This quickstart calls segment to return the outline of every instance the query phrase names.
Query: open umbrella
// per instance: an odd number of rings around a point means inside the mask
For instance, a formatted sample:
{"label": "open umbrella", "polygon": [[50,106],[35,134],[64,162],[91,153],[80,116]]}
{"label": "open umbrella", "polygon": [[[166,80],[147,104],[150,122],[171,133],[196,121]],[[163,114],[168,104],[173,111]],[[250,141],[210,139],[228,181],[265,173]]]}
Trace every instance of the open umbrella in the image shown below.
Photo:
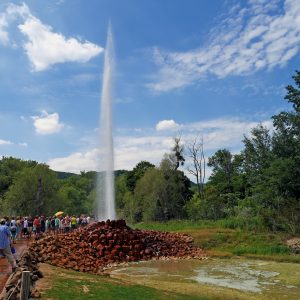
{"label": "open umbrella", "polygon": [[55,213],[55,217],[56,215],[57,217],[62,215],[63,214],[65,213],[63,211],[59,211]]}

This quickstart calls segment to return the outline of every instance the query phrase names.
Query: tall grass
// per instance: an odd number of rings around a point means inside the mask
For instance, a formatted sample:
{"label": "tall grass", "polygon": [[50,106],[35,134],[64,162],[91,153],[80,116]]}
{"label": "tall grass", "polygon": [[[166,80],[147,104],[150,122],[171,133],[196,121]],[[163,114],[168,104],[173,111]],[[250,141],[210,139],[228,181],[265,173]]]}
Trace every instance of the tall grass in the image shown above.
{"label": "tall grass", "polygon": [[271,255],[278,254],[282,255],[290,253],[290,252],[289,248],[283,245],[251,245],[253,246],[239,247],[238,247],[232,250],[232,253],[235,255],[251,254],[264,255]]}
{"label": "tall grass", "polygon": [[257,217],[249,218],[232,217],[230,218],[222,219],[214,221],[215,220],[195,220],[197,221],[189,220],[173,220],[162,222],[143,222],[130,225],[135,228],[151,230],[170,231],[178,231],[188,229],[199,229],[220,228],[239,229],[253,231],[261,232],[266,230],[265,226],[261,218]]}
{"label": "tall grass", "polygon": [[232,217],[228,218],[216,221],[216,223],[219,227],[223,228],[240,229],[252,231],[259,231],[257,232],[265,231],[266,227],[263,221],[260,217],[245,218],[237,217]]}
{"label": "tall grass", "polygon": [[207,220],[191,221],[193,220],[169,220],[171,221],[161,222],[142,222],[130,225],[131,227],[136,228],[148,230],[170,231],[179,231],[189,229],[198,229],[215,228],[219,226],[215,221]]}

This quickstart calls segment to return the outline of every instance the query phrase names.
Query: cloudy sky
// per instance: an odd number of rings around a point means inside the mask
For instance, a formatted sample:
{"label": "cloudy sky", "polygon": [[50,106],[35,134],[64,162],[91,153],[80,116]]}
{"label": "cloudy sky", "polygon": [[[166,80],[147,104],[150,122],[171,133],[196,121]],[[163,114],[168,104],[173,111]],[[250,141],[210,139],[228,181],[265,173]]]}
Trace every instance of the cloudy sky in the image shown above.
{"label": "cloudy sky", "polygon": [[192,141],[196,136],[203,138],[206,157],[221,148],[227,148],[236,153],[242,148],[241,139],[259,122],[271,128],[270,117],[288,107],[283,99],[286,85],[292,82],[291,77],[299,65],[300,27],[300,0],[212,0],[208,1],[190,0],[38,0],[12,1],[0,0],[0,155],[17,157],[45,162],[55,170],[76,172],[96,169],[100,98],[107,27],[110,19],[114,36],[116,63],[113,106],[114,125],[115,169],[131,169],[140,161],[145,159],[157,165],[172,145],[172,138],[180,134],[184,142]]}

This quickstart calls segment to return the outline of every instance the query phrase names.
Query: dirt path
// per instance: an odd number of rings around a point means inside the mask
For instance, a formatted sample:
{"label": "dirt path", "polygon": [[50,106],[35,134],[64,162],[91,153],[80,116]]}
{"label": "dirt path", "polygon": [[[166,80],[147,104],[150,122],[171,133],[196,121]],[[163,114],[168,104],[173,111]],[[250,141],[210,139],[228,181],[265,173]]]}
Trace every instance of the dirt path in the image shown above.
{"label": "dirt path", "polygon": [[[1,293],[7,280],[12,272],[11,267],[6,258],[2,258],[1,256],[0,261],[0,295]],[[16,250],[17,255],[20,256],[27,247],[28,245],[28,241],[26,240],[18,240],[14,246]]]}

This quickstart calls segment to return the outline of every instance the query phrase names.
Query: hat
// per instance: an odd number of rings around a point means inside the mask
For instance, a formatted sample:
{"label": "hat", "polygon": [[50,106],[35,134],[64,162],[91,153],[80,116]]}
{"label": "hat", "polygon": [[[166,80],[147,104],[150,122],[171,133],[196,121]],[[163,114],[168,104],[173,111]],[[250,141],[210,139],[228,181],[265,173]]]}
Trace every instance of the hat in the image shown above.
{"label": "hat", "polygon": [[6,220],[3,218],[2,217],[0,221],[1,225],[3,222],[5,225]]}

